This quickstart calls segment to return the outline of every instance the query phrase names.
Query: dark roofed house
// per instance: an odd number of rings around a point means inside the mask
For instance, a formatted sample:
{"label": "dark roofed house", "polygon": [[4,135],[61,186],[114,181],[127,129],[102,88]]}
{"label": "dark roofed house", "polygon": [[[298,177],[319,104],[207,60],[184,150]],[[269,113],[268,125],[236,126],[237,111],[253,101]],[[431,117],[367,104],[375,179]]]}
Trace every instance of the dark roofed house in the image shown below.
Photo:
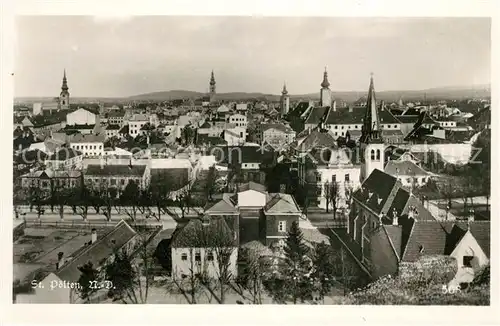
{"label": "dark roofed house", "polygon": [[323,122],[327,113],[328,113],[329,107],[315,107],[310,110],[310,111],[304,123],[306,129],[310,129],[314,128],[319,125]]}

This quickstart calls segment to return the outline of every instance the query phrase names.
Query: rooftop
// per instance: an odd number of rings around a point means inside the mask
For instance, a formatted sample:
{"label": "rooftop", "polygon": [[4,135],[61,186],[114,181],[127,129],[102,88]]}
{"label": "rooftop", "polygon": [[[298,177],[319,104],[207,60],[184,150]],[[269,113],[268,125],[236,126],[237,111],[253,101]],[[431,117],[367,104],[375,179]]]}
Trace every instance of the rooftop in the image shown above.
{"label": "rooftop", "polygon": [[86,176],[135,176],[142,177],[146,170],[146,165],[104,165],[92,164],[88,165],[85,173]]}

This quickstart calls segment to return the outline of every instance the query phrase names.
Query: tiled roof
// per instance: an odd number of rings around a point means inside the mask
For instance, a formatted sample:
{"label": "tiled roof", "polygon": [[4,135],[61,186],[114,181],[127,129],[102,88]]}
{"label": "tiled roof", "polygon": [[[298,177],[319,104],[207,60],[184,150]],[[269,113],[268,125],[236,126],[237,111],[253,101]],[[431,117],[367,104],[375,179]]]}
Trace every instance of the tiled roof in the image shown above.
{"label": "tiled roof", "polygon": [[125,111],[116,110],[112,110],[108,112],[108,118],[113,117],[124,117],[125,115]]}
{"label": "tiled roof", "polygon": [[105,135],[82,134],[81,134],[77,134],[71,139],[71,143],[89,143],[100,142],[104,142],[105,138]]}
{"label": "tiled roof", "polygon": [[48,156],[48,155],[42,151],[38,149],[33,149],[35,150],[25,151],[21,153],[22,154],[16,156],[14,160],[17,164],[22,164],[29,165],[38,162],[42,162],[46,160]]}
{"label": "tiled roof", "polygon": [[[230,164],[235,165],[243,163],[270,163],[274,162],[276,152],[269,148],[265,148],[258,146],[213,146],[208,152],[213,154],[220,163],[226,163]],[[218,148],[217,150],[214,148]]]}
{"label": "tiled roof", "polygon": [[382,124],[397,124],[401,123],[389,110],[385,109],[378,109],[379,117],[381,125]]}
{"label": "tiled roof", "polygon": [[111,124],[106,126],[106,130],[119,130],[120,128],[120,126],[119,125]]}
{"label": "tiled roof", "polygon": [[383,228],[393,247],[398,257],[401,258],[402,242],[402,227],[398,225],[382,225]]}
{"label": "tiled roof", "polygon": [[278,123],[264,123],[266,124],[262,124],[262,131],[265,131],[270,129],[274,129],[287,133],[292,133],[294,132],[293,129],[286,125]]}
{"label": "tiled roof", "polygon": [[305,101],[302,101],[301,103],[300,101],[293,111],[290,112],[290,115],[295,116],[300,116],[308,109],[310,105],[309,102]]}
{"label": "tiled roof", "polygon": [[334,138],[330,132],[323,132],[316,129],[306,136],[306,138],[302,140],[298,146],[296,146],[296,149],[302,152],[306,152],[314,148],[325,148],[323,147],[330,148],[336,146],[336,142]]}
{"label": "tiled roof", "polygon": [[123,164],[119,165],[104,165],[92,164],[87,166],[87,171],[86,169],[85,175],[92,176],[137,176],[142,177],[144,174],[146,169],[146,165],[131,165],[133,166]]}
{"label": "tiled roof", "polygon": [[297,214],[301,212],[298,208],[297,204],[291,195],[287,194],[279,193],[276,193],[267,195],[266,204],[264,208],[265,212],[273,214],[274,213],[284,213]]}
{"label": "tiled roof", "polygon": [[75,124],[71,125],[67,125],[62,129],[65,130],[73,130],[77,129],[86,130],[93,129],[95,128],[95,124]]}
{"label": "tiled roof", "polygon": [[427,176],[429,172],[427,172],[420,167],[414,163],[410,161],[389,161],[384,168],[384,172],[393,176],[397,176],[401,175],[406,176]]}
{"label": "tiled roof", "polygon": [[365,107],[357,107],[351,108],[352,112],[350,112],[350,108],[346,107],[341,108],[336,108],[335,112],[331,107],[327,115],[325,123],[328,125],[345,124],[362,124],[365,113]]}
{"label": "tiled roof", "polygon": [[399,136],[403,137],[403,134],[401,130],[393,130],[383,129],[382,132],[382,137]]}
{"label": "tiled roof", "polygon": [[[456,243],[457,245],[463,236],[469,230],[487,257],[490,258],[491,238],[490,221],[472,221],[468,223],[466,222],[455,222],[452,231],[459,235]],[[452,246],[450,253],[454,248]],[[460,230],[454,230],[458,228]]]}
{"label": "tiled roof", "polygon": [[214,248],[229,245],[230,240],[234,239],[234,236],[226,222],[223,218],[209,218],[209,223],[204,225],[200,219],[193,219],[189,221],[187,225],[183,227],[176,232],[174,234],[171,245],[174,248]]}
{"label": "tiled roof", "polygon": [[254,182],[250,181],[250,182],[242,184],[238,186],[238,192],[241,192],[249,190],[254,190],[262,193],[266,193],[266,188],[264,185]]}
{"label": "tiled roof", "polygon": [[229,112],[230,110],[227,106],[223,104],[224,105],[222,105],[217,108],[217,112],[220,113],[225,112]]}
{"label": "tiled roof", "polygon": [[129,121],[149,121],[149,117],[147,115],[143,114],[134,114],[133,116],[129,118]]}
{"label": "tiled roof", "polygon": [[325,116],[329,109],[329,107],[315,107],[313,108],[312,108],[304,123],[307,124],[312,124],[317,125],[321,123],[324,120]]}
{"label": "tiled roof", "polygon": [[81,172],[76,170],[63,171],[57,170],[56,170],[47,169],[43,170],[31,172],[22,177],[37,178],[76,178],[81,176]]}
{"label": "tiled roof", "polygon": [[446,249],[447,234],[441,223],[437,221],[420,221],[418,220],[414,222],[406,247],[403,252],[402,261],[411,262],[417,261],[422,255],[445,255]]}
{"label": "tiled roof", "polygon": [[82,155],[82,153],[78,151],[71,148],[61,148],[60,150],[49,157],[48,160],[59,160],[64,161],[72,158],[78,156]]}
{"label": "tiled roof", "polygon": [[93,244],[84,250],[78,255],[61,267],[56,274],[62,280],[70,282],[77,282],[81,274],[81,273],[77,268],[91,261],[95,267],[100,266],[102,260],[107,259],[111,256],[116,249],[120,249],[132,239],[137,233],[123,220],[117,224],[113,230],[99,239]]}
{"label": "tiled roof", "polygon": [[394,187],[397,186],[397,179],[394,177],[377,169],[375,169],[362,184],[361,188],[356,191],[352,196],[379,215],[382,211]]}
{"label": "tiled roof", "polygon": [[205,208],[205,212],[209,214],[220,213],[238,213],[238,211],[235,206],[233,202],[228,196],[223,196],[223,198],[219,201],[213,204],[208,206]]}
{"label": "tiled roof", "polygon": [[395,118],[399,120],[401,123],[410,124],[414,124],[418,122],[419,116],[417,115],[396,115]]}
{"label": "tiled roof", "polygon": [[227,141],[220,137],[216,136],[209,136],[209,134],[198,134],[196,140],[196,144],[199,145],[226,145]]}

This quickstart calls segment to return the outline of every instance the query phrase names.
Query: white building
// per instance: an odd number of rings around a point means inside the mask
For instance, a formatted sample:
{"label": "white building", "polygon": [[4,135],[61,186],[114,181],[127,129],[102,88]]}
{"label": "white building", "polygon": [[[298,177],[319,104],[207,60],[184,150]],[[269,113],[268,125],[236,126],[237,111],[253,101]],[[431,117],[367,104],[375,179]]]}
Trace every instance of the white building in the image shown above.
{"label": "white building", "polygon": [[228,117],[228,122],[235,125],[235,126],[240,127],[246,128],[247,126],[247,118],[245,115],[239,114],[233,114]]}
{"label": "white building", "polygon": [[430,174],[417,165],[413,162],[408,160],[401,161],[389,161],[385,167],[384,172],[395,177],[400,181],[403,186],[410,187],[419,187],[424,185],[428,182],[430,178]]}
{"label": "white building", "polygon": [[100,123],[99,119],[99,115],[93,113],[85,109],[81,108],[73,112],[67,114],[66,117],[66,125],[95,125]]}
{"label": "white building", "polygon": [[94,135],[88,134],[90,135],[78,135],[73,138],[70,142],[70,147],[73,149],[78,151],[82,153],[84,157],[100,157],[104,156],[104,135]]}
{"label": "white building", "polygon": [[81,170],[83,167],[83,156],[82,152],[75,150],[71,148],[61,148],[58,152],[52,155],[46,159],[45,164],[47,168],[55,170]]}
{"label": "white building", "polygon": [[129,135],[134,138],[143,133],[141,130],[144,125],[148,123],[150,123],[150,119],[147,115],[141,114],[135,114],[129,118],[128,121],[129,131]]}

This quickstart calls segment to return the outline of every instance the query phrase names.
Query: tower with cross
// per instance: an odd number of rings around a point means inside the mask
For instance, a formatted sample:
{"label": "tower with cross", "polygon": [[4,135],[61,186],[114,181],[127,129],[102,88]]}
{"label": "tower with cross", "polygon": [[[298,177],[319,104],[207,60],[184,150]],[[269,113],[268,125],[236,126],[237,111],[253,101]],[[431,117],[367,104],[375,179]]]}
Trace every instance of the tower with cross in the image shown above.
{"label": "tower with cross", "polygon": [[382,131],[380,123],[379,112],[376,101],[373,77],[373,73],[371,73],[370,82],[367,98],[366,109],[363,121],[362,130],[362,134],[360,139],[362,156],[362,166],[360,176],[362,182],[370,175],[373,170],[377,169],[384,172],[384,168],[385,156],[384,158],[385,145],[382,136]]}
{"label": "tower with cross", "polygon": [[330,107],[332,104],[332,93],[330,89],[329,88],[330,84],[328,80],[328,76],[327,69],[325,66],[325,69],[322,84],[321,82],[320,97],[320,105],[323,107]]}

